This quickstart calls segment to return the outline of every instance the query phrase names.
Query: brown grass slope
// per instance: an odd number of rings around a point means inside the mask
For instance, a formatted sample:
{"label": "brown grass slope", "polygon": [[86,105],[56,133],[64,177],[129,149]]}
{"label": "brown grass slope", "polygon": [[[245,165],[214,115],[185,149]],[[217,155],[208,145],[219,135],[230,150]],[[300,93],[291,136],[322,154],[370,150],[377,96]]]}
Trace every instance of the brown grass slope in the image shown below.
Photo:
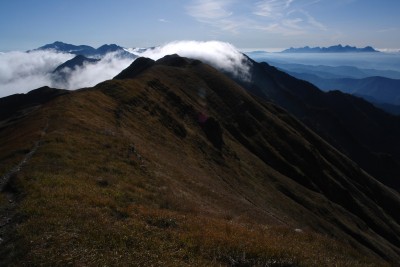
{"label": "brown grass slope", "polygon": [[12,222],[8,224],[0,246],[0,265],[60,265],[213,266],[227,265],[238,266],[379,266],[400,260],[399,195],[376,180],[279,107],[256,99],[234,82],[213,68],[200,62],[174,56],[168,56],[156,62],[142,61],[147,65],[132,66],[124,78],[105,82],[91,88],[59,96],[20,117],[0,130],[0,158],[3,174],[20,160],[40,138],[41,143],[34,155],[11,179],[0,200],[1,206],[6,206],[6,194],[14,194],[18,204]]}

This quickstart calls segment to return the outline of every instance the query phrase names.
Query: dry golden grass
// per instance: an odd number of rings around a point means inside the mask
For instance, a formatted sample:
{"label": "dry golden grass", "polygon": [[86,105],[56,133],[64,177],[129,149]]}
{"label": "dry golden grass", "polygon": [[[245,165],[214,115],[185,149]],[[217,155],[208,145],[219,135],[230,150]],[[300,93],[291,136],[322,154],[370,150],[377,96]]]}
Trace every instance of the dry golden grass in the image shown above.
{"label": "dry golden grass", "polygon": [[[159,112],[169,112],[167,100],[145,82],[156,77],[144,76],[143,80],[106,82],[95,89],[80,91],[56,99],[18,125],[19,134],[1,144],[5,149],[0,155],[9,167],[21,158],[15,151],[29,148],[41,135],[41,128],[48,121],[49,127],[37,152],[12,181],[14,187],[18,189],[19,204],[17,212],[22,222],[16,225],[14,241],[18,250],[6,262],[11,266],[216,266],[227,265],[250,266],[386,266],[384,262],[372,255],[362,255],[347,243],[307,230],[295,232],[296,220],[289,213],[298,209],[296,216],[306,211],[276,190],[274,180],[283,177],[241,146],[229,135],[225,134],[226,150],[219,152],[209,143],[199,127],[190,117],[179,118],[179,111],[167,113],[172,122],[177,121],[185,127],[187,135],[183,138],[175,133],[169,124],[159,123]],[[183,102],[199,106],[190,97],[192,90],[179,95]],[[303,225],[309,214],[304,213],[299,225]],[[166,76],[166,84],[171,83],[174,77]],[[137,154],[130,152],[133,143]],[[149,97],[140,104],[140,97]],[[186,86],[181,80],[176,86]],[[195,78],[191,78],[193,83],[199,83]]]}

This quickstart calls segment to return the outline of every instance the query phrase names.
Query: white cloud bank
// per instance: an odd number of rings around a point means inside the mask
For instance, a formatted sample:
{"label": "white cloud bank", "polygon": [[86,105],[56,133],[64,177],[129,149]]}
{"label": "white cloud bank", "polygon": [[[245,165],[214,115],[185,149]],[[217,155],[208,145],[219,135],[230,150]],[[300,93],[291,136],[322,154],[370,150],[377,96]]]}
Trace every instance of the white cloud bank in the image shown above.
{"label": "white cloud bank", "polygon": [[243,79],[249,79],[249,64],[247,58],[241,53],[231,44],[217,41],[206,41],[202,42],[196,41],[176,41],[153,49],[149,49],[137,54],[137,55],[150,58],[156,60],[165,56],[166,55],[177,54],[180,56],[200,60],[222,71],[231,73]]}
{"label": "white cloud bank", "polygon": [[95,85],[106,80],[111,79],[131,64],[133,60],[129,58],[121,58],[118,52],[112,52],[107,54],[99,61],[95,63],[87,63],[82,66],[77,67],[73,70],[68,72],[69,79],[66,82],[59,83],[55,82],[51,85],[57,88],[61,87],[67,89],[73,90],[85,87],[90,87]]}
{"label": "white cloud bank", "polygon": [[75,56],[67,53],[59,53],[49,50],[48,51],[18,52],[9,52],[0,54],[0,97],[18,93],[26,93],[32,90],[43,86],[47,86],[71,90],[86,87],[93,86],[100,82],[112,78],[132,63],[132,59],[118,57],[115,53],[110,53],[95,64],[86,64],[73,70],[69,71],[69,78],[67,82],[55,81],[52,73],[56,67]]}
{"label": "white cloud bank", "polygon": [[20,52],[9,52],[0,54],[0,97],[6,96],[11,94],[20,93],[25,93],[33,89],[46,85],[50,86],[51,84],[50,73],[59,65],[67,60],[71,59],[74,55],[43,51],[30,52],[32,53]]}
{"label": "white cloud bank", "polygon": [[[68,81],[54,80],[52,73],[57,66],[74,57],[74,55],[61,53],[57,53],[53,51],[35,51],[30,53],[22,52],[14,52],[0,53],[0,97],[18,93],[25,93],[31,90],[44,86],[48,86],[70,90],[93,86],[105,80],[111,79],[132,63],[132,59],[120,57],[115,53],[109,53],[99,61],[93,64],[86,64],[68,72]],[[149,49],[128,49],[126,50],[138,56],[150,58],[156,60],[170,54],[177,54],[181,56],[200,60],[211,65],[220,70],[231,73],[243,79],[249,79],[249,66],[246,57],[242,54],[231,44],[215,41],[200,42],[196,41],[177,41],[166,44],[162,46]]]}

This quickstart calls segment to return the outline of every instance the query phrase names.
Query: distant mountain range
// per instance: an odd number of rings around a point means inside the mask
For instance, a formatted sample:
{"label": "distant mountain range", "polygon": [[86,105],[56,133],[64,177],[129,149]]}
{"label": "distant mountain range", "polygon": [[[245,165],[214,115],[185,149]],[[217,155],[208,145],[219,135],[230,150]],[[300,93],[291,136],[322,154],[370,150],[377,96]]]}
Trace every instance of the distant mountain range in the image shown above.
{"label": "distant mountain range", "polygon": [[75,73],[74,71],[78,68],[93,65],[110,55],[108,60],[117,59],[121,59],[134,60],[137,56],[121,46],[114,44],[105,44],[97,48],[86,45],[75,45],[57,41],[51,44],[47,44],[35,49],[26,51],[29,53],[36,51],[52,51],[60,53],[66,53],[74,55],[76,56],[71,59],[63,62],[48,74],[51,80],[51,84],[56,87],[63,88],[68,88],[69,81]]}
{"label": "distant mountain range", "polygon": [[309,65],[303,64],[282,62],[271,60],[267,61],[272,65],[281,69],[287,72],[298,73],[304,73],[313,74],[318,76],[322,78],[332,79],[333,78],[349,78],[360,79],[375,76],[379,76],[388,78],[393,79],[400,79],[400,71],[388,70],[372,69],[360,68],[352,66],[338,66],[316,65]]}
{"label": "distant mountain range", "polygon": [[299,48],[294,48],[292,47],[288,49],[282,51],[281,53],[342,53],[357,52],[355,53],[362,52],[380,52],[371,47],[372,46],[367,46],[363,48],[359,48],[350,46],[349,45],[343,46],[339,44],[340,45],[336,45],[328,47],[311,47],[307,46]]}
{"label": "distant mountain range", "polygon": [[338,90],[363,97],[364,96],[374,99],[373,102],[400,105],[400,79],[392,79],[376,76],[359,79],[349,78],[341,78],[331,79],[321,78],[316,75],[300,73],[295,73],[291,72],[290,74],[298,78],[306,80],[314,84],[321,89],[325,91]]}
{"label": "distant mountain range", "polygon": [[129,57],[136,58],[133,54],[128,52],[122,47],[115,44],[105,44],[97,48],[92,47],[87,45],[75,45],[57,41],[56,42],[42,46],[36,49],[27,52],[34,51],[47,50],[51,50],[59,52],[68,53],[77,55],[81,55],[87,57],[95,57],[100,58],[111,52],[117,52],[119,56],[125,57]]}
{"label": "distant mountain range", "polygon": [[300,64],[293,64],[276,62],[272,62],[271,64],[299,79],[305,80],[312,83],[324,91],[339,90],[343,92],[352,94],[363,98],[386,111],[393,114],[400,115],[400,72],[388,70],[362,69],[350,66],[340,66],[334,67],[321,65],[317,66]]}

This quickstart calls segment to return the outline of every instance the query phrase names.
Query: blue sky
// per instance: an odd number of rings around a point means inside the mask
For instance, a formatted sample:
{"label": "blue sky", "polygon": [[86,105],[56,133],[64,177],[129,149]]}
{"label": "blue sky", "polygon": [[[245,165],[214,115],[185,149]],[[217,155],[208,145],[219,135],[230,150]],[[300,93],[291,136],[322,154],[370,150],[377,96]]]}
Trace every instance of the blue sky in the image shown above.
{"label": "blue sky", "polygon": [[159,45],[176,40],[216,40],[228,42],[239,48],[281,48],[305,46],[327,46],[339,43],[360,46],[372,45],[377,48],[400,48],[400,0],[394,0],[213,0],[93,0],[0,0],[0,51],[21,50],[32,49],[51,42],[60,41],[76,44],[88,44],[96,47],[106,43],[115,43],[127,47],[143,47]]}

